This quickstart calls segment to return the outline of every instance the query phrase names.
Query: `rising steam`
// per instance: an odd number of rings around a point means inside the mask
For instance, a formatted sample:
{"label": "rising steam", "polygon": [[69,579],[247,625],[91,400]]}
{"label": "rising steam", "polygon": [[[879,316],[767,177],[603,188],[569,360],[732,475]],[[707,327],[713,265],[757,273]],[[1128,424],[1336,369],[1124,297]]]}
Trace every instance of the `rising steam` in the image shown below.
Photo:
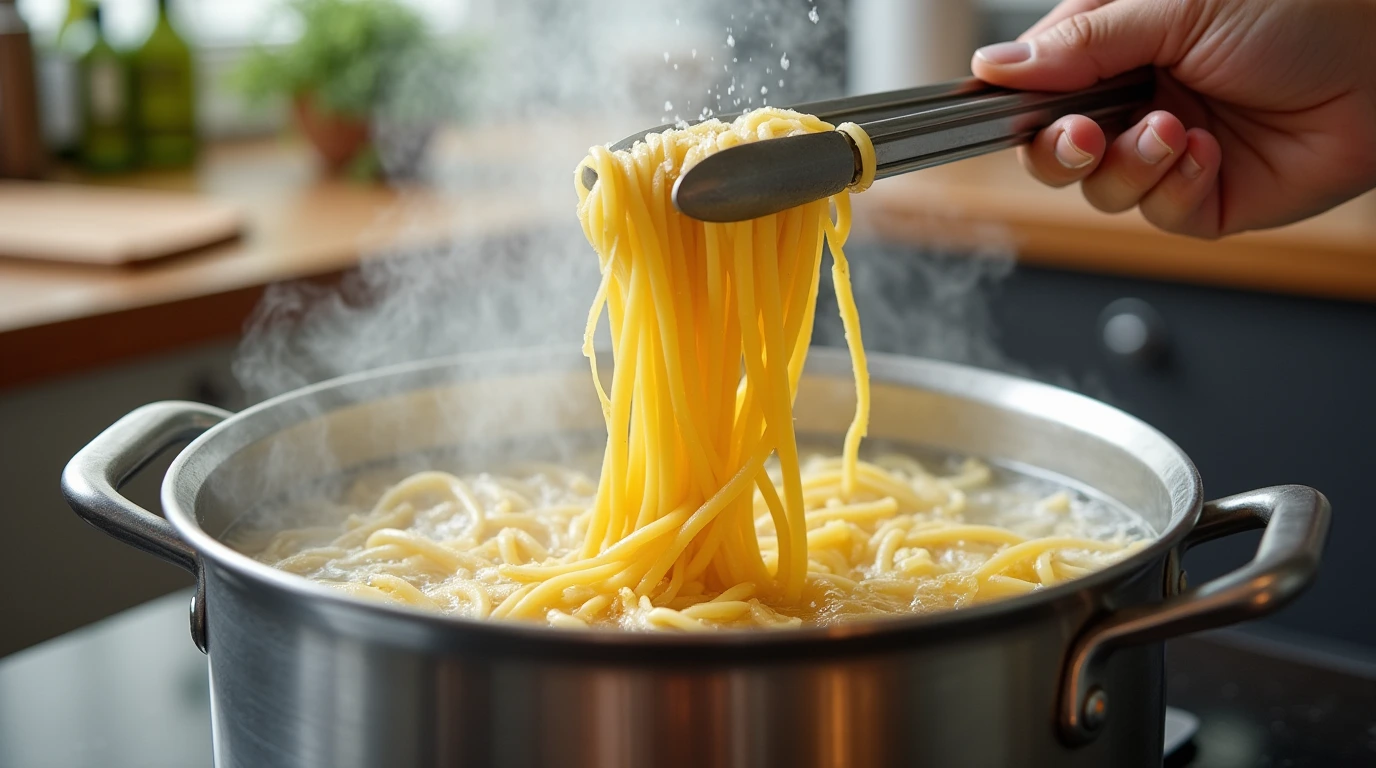
{"label": "rising steam", "polygon": [[[597,278],[596,259],[575,222],[571,171],[593,141],[611,141],[648,125],[838,95],[844,81],[845,7],[837,3],[778,0],[653,3],[613,0],[579,3],[556,0],[474,2],[468,24],[479,35],[482,66],[456,87],[470,103],[466,127],[454,153],[435,153],[423,174],[443,194],[509,199],[529,210],[533,224],[517,236],[496,235],[465,214],[461,198],[451,241],[428,250],[368,259],[338,285],[305,282],[271,286],[249,323],[233,370],[251,402],[327,378],[401,362],[470,352],[549,345],[578,349]],[[852,261],[866,344],[871,349],[941,358],[988,367],[1011,369],[996,345],[984,288],[1012,270],[1012,248],[996,231],[976,249],[855,244]],[[819,344],[844,345],[832,298],[823,298],[815,339]],[[382,157],[413,153],[414,136],[381,131]],[[435,87],[445,79],[435,73],[407,73]]]}
{"label": "rising steam", "polygon": [[413,360],[518,347],[563,346],[574,350],[580,346],[589,298],[597,287],[596,260],[586,254],[581,232],[575,227],[532,232],[490,240],[474,240],[422,254],[370,259],[337,286],[300,282],[271,286],[248,325],[233,371],[253,401],[335,376]]}
{"label": "rising steam", "polygon": [[[475,0],[467,17],[467,32],[476,39],[480,66],[450,85],[467,104],[464,130],[449,152],[433,152],[420,174],[441,193],[459,198],[450,242],[420,253],[374,254],[338,284],[302,282],[271,286],[249,322],[233,370],[251,402],[330,377],[406,361],[470,352],[551,344],[577,349],[596,282],[596,259],[575,222],[571,172],[591,143],[610,141],[661,121],[665,101],[680,105],[670,117],[697,118],[704,106],[714,113],[835,95],[843,82],[843,12],[795,0],[759,0],[753,3],[642,3],[633,1]],[[503,237],[465,211],[464,197],[512,200],[532,223],[521,235]],[[411,125],[384,110],[374,121],[381,159],[411,162],[417,137]],[[445,87],[446,73],[405,71],[407,91],[436,94]]]}

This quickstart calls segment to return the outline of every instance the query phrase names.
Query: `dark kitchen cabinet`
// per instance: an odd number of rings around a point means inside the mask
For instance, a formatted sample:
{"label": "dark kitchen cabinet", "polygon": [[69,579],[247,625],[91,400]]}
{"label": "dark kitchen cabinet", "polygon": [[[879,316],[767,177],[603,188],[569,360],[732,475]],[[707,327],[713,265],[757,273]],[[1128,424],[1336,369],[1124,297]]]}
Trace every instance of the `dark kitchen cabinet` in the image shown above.
{"label": "dark kitchen cabinet", "polygon": [[[193,583],[188,573],[117,541],[83,521],[66,505],[59,487],[59,476],[68,460],[93,437],[132,409],[153,401],[167,399],[195,400],[235,408],[235,385],[228,369],[235,345],[220,342],[0,392],[0,486],[6,495],[0,505],[0,519],[9,545],[0,561],[0,582],[10,587],[0,591],[0,657]],[[158,511],[161,479],[176,452],[169,452],[146,466],[123,489],[124,494],[147,509]],[[176,639],[190,645],[184,632]]]}
{"label": "dark kitchen cabinet", "polygon": [[[1271,484],[1302,483],[1321,489],[1331,500],[1335,514],[1321,574],[1312,590],[1267,623],[1376,647],[1376,556],[1376,498],[1372,483],[1376,468],[1376,305],[1326,301],[1023,268],[1019,268],[995,289],[990,305],[1003,350],[1013,359],[1092,383],[1090,392],[1147,421],[1174,439],[1196,461],[1210,499]],[[1259,532],[1204,545],[1187,557],[1186,568],[1193,583],[1218,575],[1252,555]]]}

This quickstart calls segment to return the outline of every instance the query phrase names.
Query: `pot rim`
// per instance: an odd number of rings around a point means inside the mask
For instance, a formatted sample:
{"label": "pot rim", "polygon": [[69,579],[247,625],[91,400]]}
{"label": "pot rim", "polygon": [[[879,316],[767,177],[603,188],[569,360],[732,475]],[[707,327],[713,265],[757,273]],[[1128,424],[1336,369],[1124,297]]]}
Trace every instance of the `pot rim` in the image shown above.
{"label": "pot rim", "polygon": [[[198,451],[249,421],[321,394],[393,378],[404,385],[386,391],[398,393],[430,384],[476,376],[435,377],[447,370],[541,362],[532,372],[553,373],[588,364],[586,358],[563,349],[534,348],[434,358],[345,375],[289,391],[243,410],[204,432],[179,453],[165,475],[160,495],[165,516],[183,539],[203,558],[277,594],[305,600],[309,606],[331,612],[361,613],[423,630],[469,636],[476,641],[525,646],[574,646],[586,649],[671,649],[790,648],[821,643],[834,650],[841,641],[929,639],[960,626],[991,623],[1005,625],[1035,616],[1053,604],[1089,592],[1097,594],[1113,584],[1128,581],[1162,559],[1193,529],[1203,505],[1202,480],[1185,452],[1157,429],[1110,405],[1066,389],[1012,375],[959,364],[902,355],[867,353],[872,384],[895,384],[978,401],[957,385],[909,385],[895,376],[904,369],[925,368],[944,372],[941,380],[970,381],[1018,389],[1062,405],[1086,409],[1094,420],[1111,420],[1156,442],[1160,459],[1184,472],[1182,488],[1170,498],[1171,524],[1150,543],[1131,556],[1104,569],[1029,594],[962,608],[919,614],[885,616],[821,626],[781,629],[728,629],[699,633],[645,632],[610,629],[574,630],[510,621],[482,620],[401,605],[367,601],[258,561],[224,543],[201,528],[194,515],[194,505],[206,473],[191,473],[198,480],[190,491],[191,512],[182,506],[178,486]],[[851,364],[845,349],[811,348],[805,374],[814,375]],[[999,407],[1045,418],[1028,407],[1000,401]]]}

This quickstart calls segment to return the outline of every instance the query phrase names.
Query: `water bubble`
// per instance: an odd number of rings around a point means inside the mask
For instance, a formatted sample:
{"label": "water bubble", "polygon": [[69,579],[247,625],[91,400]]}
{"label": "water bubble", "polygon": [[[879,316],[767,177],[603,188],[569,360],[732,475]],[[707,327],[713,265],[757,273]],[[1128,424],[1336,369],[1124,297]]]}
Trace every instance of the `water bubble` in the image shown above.
{"label": "water bubble", "polygon": [[663,58],[666,64],[667,63],[668,63],[670,59],[670,54],[666,50],[663,54]]}
{"label": "water bubble", "polygon": [[679,68],[679,65],[676,63],[673,64],[673,68],[676,72]]}
{"label": "water bubble", "polygon": [[780,61],[780,65],[783,70],[788,70],[790,65],[790,61],[786,52],[781,57]]}
{"label": "water bubble", "polygon": [[732,59],[732,63],[738,63],[738,59],[737,57],[733,57]]}
{"label": "water bubble", "polygon": [[727,47],[735,47],[735,40],[733,35],[728,34],[726,41]]}
{"label": "water bubble", "polygon": [[784,87],[785,83],[783,79],[779,79],[778,81],[778,85],[780,88]]}
{"label": "water bubble", "polygon": [[664,112],[668,113],[673,111],[673,106],[670,101],[666,101],[663,108]]}
{"label": "water bubble", "polygon": [[768,93],[768,89],[767,86],[761,86],[760,91],[761,94],[764,95]]}
{"label": "water bubble", "polygon": [[812,23],[817,24],[819,21],[819,14],[816,6],[812,6],[808,14],[808,18]]}
{"label": "water bubble", "polygon": [[691,51],[691,58],[695,59],[697,55],[697,51],[695,47]]}
{"label": "water bubble", "polygon": [[766,67],[765,73],[767,74],[771,74],[772,72],[772,68],[768,67]]}

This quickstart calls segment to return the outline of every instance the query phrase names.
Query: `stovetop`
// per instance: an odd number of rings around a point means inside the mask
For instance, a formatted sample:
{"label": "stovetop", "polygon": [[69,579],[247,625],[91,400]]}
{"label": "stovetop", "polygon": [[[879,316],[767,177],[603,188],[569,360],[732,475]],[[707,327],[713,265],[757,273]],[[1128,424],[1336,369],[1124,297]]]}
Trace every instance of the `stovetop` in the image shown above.
{"label": "stovetop", "polygon": [[[206,662],[190,641],[187,623],[188,593],[179,592],[0,660],[0,768],[161,768],[196,768],[211,765],[210,719]],[[1167,645],[1168,703],[1199,718],[1193,740],[1165,761],[1167,768],[1335,768],[1376,766],[1376,653],[1363,649],[1335,648],[1309,638],[1263,638],[1236,630],[1174,641]]]}
{"label": "stovetop", "polygon": [[1166,762],[1167,768],[1276,768],[1376,766],[1376,653],[1367,649],[1336,646],[1322,640],[1294,635],[1265,637],[1234,630],[1175,640],[1167,644],[1167,702],[1196,716],[1201,724],[1192,744]]}

